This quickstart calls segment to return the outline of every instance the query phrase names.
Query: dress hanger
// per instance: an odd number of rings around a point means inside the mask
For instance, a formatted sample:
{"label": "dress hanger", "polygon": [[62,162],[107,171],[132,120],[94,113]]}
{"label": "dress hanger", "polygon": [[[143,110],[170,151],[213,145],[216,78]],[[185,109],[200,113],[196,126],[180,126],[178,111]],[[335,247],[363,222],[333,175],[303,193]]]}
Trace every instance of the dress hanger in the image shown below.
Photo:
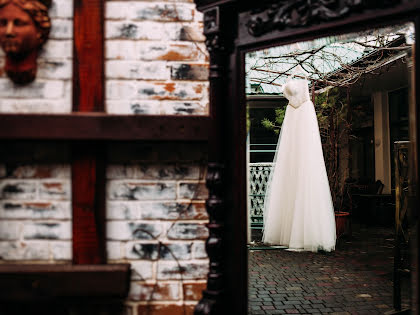
{"label": "dress hanger", "polygon": [[297,76],[300,78],[302,78],[302,77],[306,80],[308,80],[308,73],[304,70],[300,64],[297,65],[297,66],[293,68],[291,73],[286,80],[286,83],[293,79],[293,78]]}

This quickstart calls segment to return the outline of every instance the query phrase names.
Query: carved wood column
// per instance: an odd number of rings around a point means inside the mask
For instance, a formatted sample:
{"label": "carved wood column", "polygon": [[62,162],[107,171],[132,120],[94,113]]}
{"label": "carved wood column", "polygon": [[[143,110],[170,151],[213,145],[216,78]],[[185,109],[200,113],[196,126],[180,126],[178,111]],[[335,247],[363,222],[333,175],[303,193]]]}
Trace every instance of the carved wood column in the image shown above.
{"label": "carved wood column", "polygon": [[223,300],[226,286],[225,271],[225,266],[223,262],[225,247],[223,236],[225,231],[224,216],[226,212],[226,200],[225,153],[223,149],[226,135],[225,124],[225,112],[227,107],[229,56],[229,48],[233,43],[228,41],[229,35],[227,31],[221,32],[221,9],[217,6],[204,11],[204,34],[206,38],[206,45],[210,55],[210,69],[209,73],[210,89],[210,114],[212,122],[211,133],[209,140],[209,160],[206,184],[209,191],[209,197],[206,203],[206,208],[209,215],[209,237],[206,242],[206,249],[210,262],[207,287],[203,292],[203,297],[195,308],[194,315],[215,314],[220,315],[225,313]]}
{"label": "carved wood column", "polygon": [[206,250],[210,260],[210,267],[207,281],[207,288],[203,292],[203,297],[195,308],[194,315],[205,314],[222,314],[222,302],[224,285],[223,268],[223,244],[222,240],[223,226],[223,217],[224,205],[222,193],[223,189],[223,165],[219,163],[209,163],[206,181],[206,185],[209,191],[209,196],[206,202],[206,208],[209,215],[209,223],[207,226],[209,230],[209,236],[206,242]]}

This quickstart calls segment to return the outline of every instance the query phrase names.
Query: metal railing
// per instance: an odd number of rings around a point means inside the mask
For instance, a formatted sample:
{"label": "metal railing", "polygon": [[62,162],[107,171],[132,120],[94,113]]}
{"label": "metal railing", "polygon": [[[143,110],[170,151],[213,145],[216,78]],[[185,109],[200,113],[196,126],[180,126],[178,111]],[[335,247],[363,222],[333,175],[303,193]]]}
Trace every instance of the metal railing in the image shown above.
{"label": "metal railing", "polygon": [[[249,154],[250,153],[274,153],[276,152],[276,148],[277,144],[250,144]],[[258,146],[259,147],[270,147],[273,149],[258,149]],[[257,148],[255,148],[256,146]]]}
{"label": "metal railing", "polygon": [[249,193],[250,203],[249,201],[250,209],[250,221],[251,229],[263,229],[263,223],[264,199],[273,165],[273,163],[249,163]]}

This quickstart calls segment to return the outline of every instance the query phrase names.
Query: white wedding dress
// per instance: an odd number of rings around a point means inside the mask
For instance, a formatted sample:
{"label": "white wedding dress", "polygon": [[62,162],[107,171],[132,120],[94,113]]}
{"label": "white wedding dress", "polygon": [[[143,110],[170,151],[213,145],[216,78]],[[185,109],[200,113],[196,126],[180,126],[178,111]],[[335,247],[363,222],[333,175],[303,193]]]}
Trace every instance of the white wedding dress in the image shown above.
{"label": "white wedding dress", "polygon": [[310,100],[307,80],[291,80],[285,84],[283,92],[285,96],[289,101],[278,142],[274,166],[270,179],[265,199],[264,214],[264,224],[263,243],[286,246],[290,249],[313,251],[323,250],[330,251],[335,249],[336,238],[335,221],[331,195],[324,161],[317,119],[313,103]]}

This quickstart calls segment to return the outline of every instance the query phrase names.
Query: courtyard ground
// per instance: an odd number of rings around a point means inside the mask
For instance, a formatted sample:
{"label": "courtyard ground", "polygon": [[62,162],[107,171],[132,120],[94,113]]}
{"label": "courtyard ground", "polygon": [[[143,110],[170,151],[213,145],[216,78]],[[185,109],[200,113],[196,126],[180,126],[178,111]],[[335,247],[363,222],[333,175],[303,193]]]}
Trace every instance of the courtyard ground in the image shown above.
{"label": "courtyard ground", "polygon": [[[329,253],[293,252],[282,249],[260,249],[250,246],[249,251],[249,314],[334,314],[338,315],[351,314],[383,314],[393,310],[393,287],[392,280],[394,243],[393,232],[391,228],[370,228],[358,226],[353,228],[353,232],[351,237],[340,239],[335,252]],[[409,306],[409,275],[403,279],[403,308]]]}

